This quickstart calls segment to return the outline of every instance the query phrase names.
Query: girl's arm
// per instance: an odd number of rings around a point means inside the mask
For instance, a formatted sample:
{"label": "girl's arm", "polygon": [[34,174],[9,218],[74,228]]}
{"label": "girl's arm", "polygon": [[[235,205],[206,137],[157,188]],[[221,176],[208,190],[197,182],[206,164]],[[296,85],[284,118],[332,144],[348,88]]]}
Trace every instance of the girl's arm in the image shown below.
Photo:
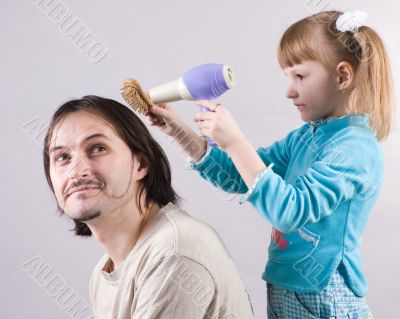
{"label": "girl's arm", "polygon": [[[315,223],[334,212],[341,205],[358,205],[350,201],[358,197],[358,204],[370,208],[376,197],[381,186],[383,171],[383,158],[381,152],[368,134],[361,132],[356,134],[352,133],[341,132],[341,136],[337,135],[333,144],[322,149],[318,159],[302,174],[289,184],[276,174],[269,172],[260,176],[254,188],[245,197],[256,209],[261,215],[268,219],[275,228],[285,233],[293,232],[308,224]],[[354,152],[358,149],[362,152]]]}
{"label": "girl's arm", "polygon": [[[176,113],[168,103],[161,105],[155,105],[147,117],[149,125],[160,127],[161,131],[170,136],[181,146],[185,153],[194,160],[189,162],[189,168],[197,170],[203,178],[211,183],[215,186],[229,193],[246,193],[248,188],[242,177],[239,173],[233,162],[231,157],[222,149],[215,147],[209,147],[206,156],[207,144],[204,139],[196,134]],[[261,159],[260,170],[262,165],[265,167],[273,163],[275,172],[283,177],[285,176],[290,157],[289,149],[287,145],[290,144],[291,137],[295,131],[292,131],[286,138],[274,143],[271,147],[259,148],[256,153],[257,161]],[[255,151],[246,140],[248,148],[255,152]],[[244,165],[253,165],[244,163]]]}
{"label": "girl's arm", "polygon": [[149,125],[159,127],[163,133],[173,138],[180,146],[186,155],[197,162],[203,157],[207,149],[207,142],[195,133],[193,129],[182,120],[169,104],[161,104],[159,105],[153,105],[151,111],[146,117]]}
{"label": "girl's arm", "polygon": [[194,132],[192,128],[184,122],[169,104],[153,105],[151,111],[147,116],[148,125],[159,127],[163,133],[173,138],[181,147],[185,154],[193,160],[189,164],[189,168],[197,169],[202,168],[201,176],[223,190],[230,193],[245,193],[247,188],[235,166],[225,152],[217,148],[212,147],[207,156],[205,156],[207,149],[207,141]]}
{"label": "girl's arm", "polygon": [[[249,142],[244,135],[228,110],[224,107],[209,101],[199,101],[197,105],[209,108],[212,112],[204,112],[196,114],[195,119],[201,132],[205,135],[212,138],[220,148],[224,149],[227,154],[231,159],[234,165],[248,188],[250,188],[259,174],[267,169],[265,161]],[[284,161],[287,167],[288,161],[287,157]]]}
{"label": "girl's arm", "polygon": [[[248,189],[247,185],[241,177],[231,158],[225,151],[217,147],[209,147],[206,154],[199,162],[191,161],[189,163],[189,168],[194,169],[206,180],[215,186],[229,193],[246,193]],[[284,179],[285,177],[291,156],[290,150],[294,142],[298,141],[299,130],[294,130],[281,140],[274,142],[271,146],[263,148],[258,148],[256,152],[263,162],[265,166],[273,166],[273,171]]]}
{"label": "girl's arm", "polygon": [[226,152],[231,159],[236,168],[246,184],[249,189],[256,179],[259,174],[267,169],[267,167],[253,147],[243,135],[237,142],[230,145],[226,148]]}
{"label": "girl's arm", "polygon": [[[382,169],[382,162],[381,158],[371,165],[371,158],[376,158],[380,151],[374,147],[375,144],[370,134],[364,132],[341,130],[342,137],[336,133],[335,140],[322,150],[318,160],[302,174],[297,177],[295,181],[288,183],[280,176],[260,162],[261,154],[255,152],[246,140],[227,109],[207,101],[202,101],[198,105],[208,107],[216,112],[198,113],[195,118],[202,133],[212,138],[220,147],[224,148],[246,183],[249,190],[242,199],[251,202],[260,214],[269,220],[272,225],[279,230],[287,233],[292,232],[308,224],[317,222],[330,214],[340,205],[357,196],[367,199],[372,196],[376,196],[381,181]],[[288,140],[286,154],[290,156],[291,150],[298,146],[293,140],[301,140],[294,130],[292,141]],[[364,150],[358,153],[353,151],[359,149],[361,144]]]}

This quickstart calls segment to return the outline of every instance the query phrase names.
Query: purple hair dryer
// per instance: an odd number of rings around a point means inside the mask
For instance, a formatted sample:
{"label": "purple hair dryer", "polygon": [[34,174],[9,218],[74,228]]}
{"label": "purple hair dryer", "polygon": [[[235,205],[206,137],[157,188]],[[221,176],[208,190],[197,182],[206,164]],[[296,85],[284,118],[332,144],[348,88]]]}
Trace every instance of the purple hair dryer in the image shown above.
{"label": "purple hair dryer", "polygon": [[[221,64],[204,64],[195,67],[187,71],[178,79],[153,88],[149,91],[150,99],[156,104],[172,102],[182,100],[187,100],[191,101],[196,100],[213,100],[217,98],[235,85],[235,79],[232,67]],[[209,139],[208,140],[209,145],[215,145],[215,143]],[[209,109],[201,107],[201,111],[210,111]]]}

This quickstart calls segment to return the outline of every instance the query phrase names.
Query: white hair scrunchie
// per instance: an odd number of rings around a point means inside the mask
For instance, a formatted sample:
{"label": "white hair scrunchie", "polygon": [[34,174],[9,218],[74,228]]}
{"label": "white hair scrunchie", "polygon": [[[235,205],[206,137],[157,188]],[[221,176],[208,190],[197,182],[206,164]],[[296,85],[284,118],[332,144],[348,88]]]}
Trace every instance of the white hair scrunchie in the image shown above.
{"label": "white hair scrunchie", "polygon": [[369,14],[363,11],[358,10],[356,11],[349,11],[344,13],[337,18],[336,23],[336,27],[339,31],[344,32],[349,31],[353,33],[357,32],[359,27],[367,25],[365,23],[368,18],[369,18]]}

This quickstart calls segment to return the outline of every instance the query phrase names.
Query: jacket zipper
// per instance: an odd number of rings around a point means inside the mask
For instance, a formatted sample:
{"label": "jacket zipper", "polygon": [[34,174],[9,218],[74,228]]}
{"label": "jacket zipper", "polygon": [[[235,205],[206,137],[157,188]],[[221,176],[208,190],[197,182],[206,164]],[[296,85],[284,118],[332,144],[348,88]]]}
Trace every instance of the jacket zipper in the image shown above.
{"label": "jacket zipper", "polygon": [[318,127],[326,122],[326,121],[322,119],[322,120],[311,121],[310,123],[312,127],[312,134],[315,135],[315,133]]}

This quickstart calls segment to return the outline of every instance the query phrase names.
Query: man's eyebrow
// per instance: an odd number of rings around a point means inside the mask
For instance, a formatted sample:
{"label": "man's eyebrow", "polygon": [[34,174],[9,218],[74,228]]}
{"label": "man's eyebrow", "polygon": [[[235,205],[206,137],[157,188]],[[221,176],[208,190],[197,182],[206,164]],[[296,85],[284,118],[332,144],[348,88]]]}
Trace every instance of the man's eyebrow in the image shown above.
{"label": "man's eyebrow", "polygon": [[[99,133],[95,133],[87,137],[83,140],[83,142],[87,142],[89,140],[97,138],[104,138],[110,141],[110,139],[106,136],[103,134]],[[61,149],[65,149],[66,147],[61,145],[59,146],[52,147],[49,151],[49,154],[57,150]]]}

